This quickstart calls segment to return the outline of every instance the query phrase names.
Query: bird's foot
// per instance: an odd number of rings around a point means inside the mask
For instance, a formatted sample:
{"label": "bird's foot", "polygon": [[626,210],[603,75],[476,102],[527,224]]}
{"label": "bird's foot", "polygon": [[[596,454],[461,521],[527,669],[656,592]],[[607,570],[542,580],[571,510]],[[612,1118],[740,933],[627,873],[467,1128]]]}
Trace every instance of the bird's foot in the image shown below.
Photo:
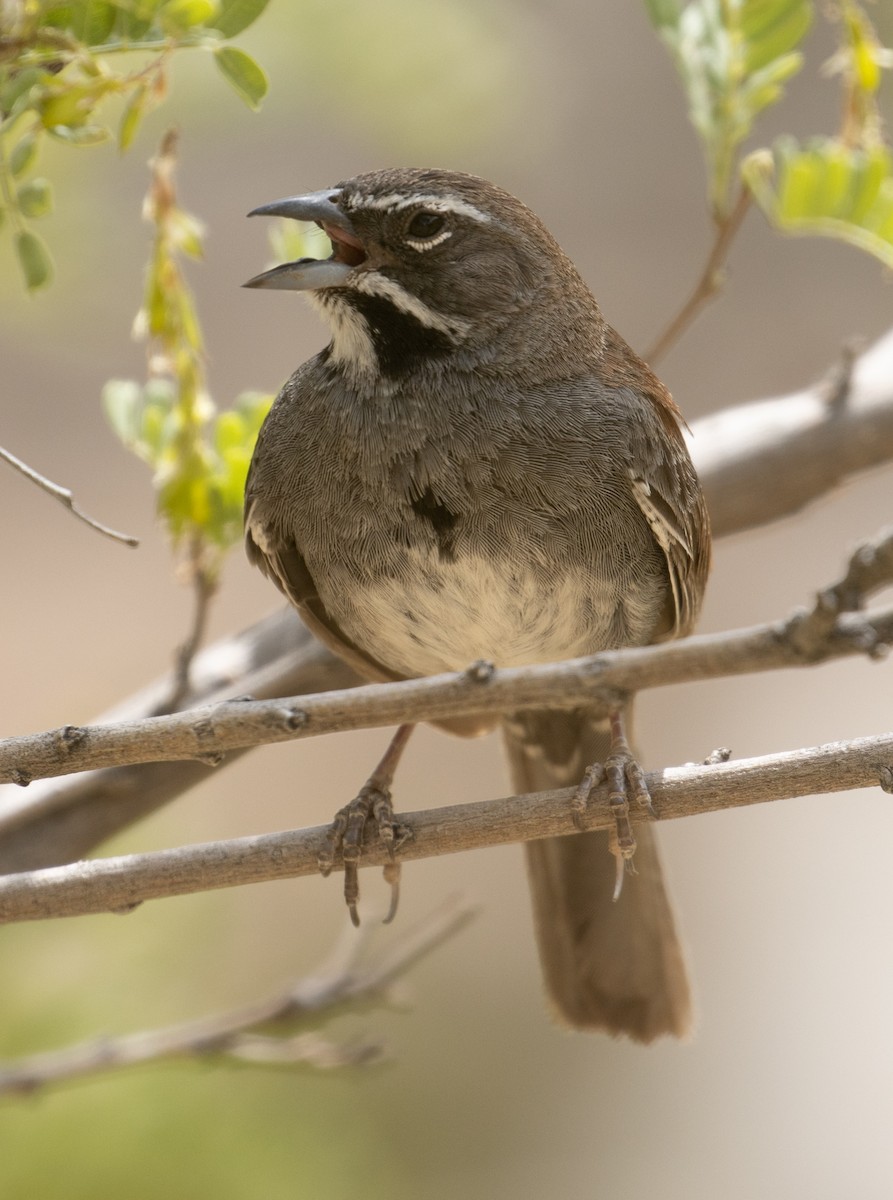
{"label": "bird's foot", "polygon": [[625,734],[622,716],[619,712],[611,716],[612,741],[610,751],[604,763],[598,763],[588,767],[573,797],[572,808],[575,824],[583,829],[583,817],[593,794],[602,783],[607,783],[609,804],[614,818],[614,826],[609,833],[609,846],[616,859],[617,868],[613,900],[617,900],[621,893],[625,871],[635,872],[634,859],[636,841],[630,816],[632,802],[651,817],[655,816],[643,769],[635,758]]}
{"label": "bird's foot", "polygon": [[391,891],[389,910],[384,920],[388,924],[393,918],[398,907],[401,866],[396,860],[396,855],[401,846],[413,836],[409,827],[394,819],[390,786],[397,763],[413,727],[407,725],[400,727],[381,761],[355,798],[336,813],[318,856],[318,867],[323,876],[330,875],[340,851],[344,869],[344,897],[354,926],[360,923],[357,907],[359,898],[358,869],[368,824],[370,820],[377,826],[379,840],[386,850],[389,860],[382,871]]}

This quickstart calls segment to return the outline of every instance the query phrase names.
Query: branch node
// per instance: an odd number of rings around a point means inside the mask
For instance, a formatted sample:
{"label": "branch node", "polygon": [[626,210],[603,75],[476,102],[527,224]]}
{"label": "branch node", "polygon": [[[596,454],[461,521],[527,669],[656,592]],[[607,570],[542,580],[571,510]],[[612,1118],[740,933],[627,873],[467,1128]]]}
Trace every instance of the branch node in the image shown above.
{"label": "branch node", "polygon": [[70,725],[66,725],[58,731],[58,739],[63,749],[68,752],[72,752],[88,738],[88,730],[80,726]]}
{"label": "branch node", "polygon": [[832,415],[837,415],[845,410],[851,395],[853,374],[855,365],[865,349],[865,339],[854,337],[845,342],[841,348],[839,357],[819,386],[824,403]]}
{"label": "branch node", "polygon": [[216,735],[213,722],[210,717],[206,717],[195,722],[192,726],[192,732],[196,739],[199,743],[206,742],[214,739]]}
{"label": "branch node", "polygon": [[28,772],[19,768],[13,767],[10,773],[10,780],[15,784],[22,787],[27,787],[32,780],[32,775]]}
{"label": "branch node", "polygon": [[496,669],[494,664],[486,660],[478,660],[467,667],[464,673],[467,679],[471,682],[477,684],[487,684],[493,679],[496,673]]}
{"label": "branch node", "polygon": [[835,627],[837,615],[836,608],[826,603],[827,592],[817,596],[813,610],[800,609],[794,612],[790,618],[779,627],[781,638],[786,641],[796,656],[805,663],[813,663],[820,660]]}
{"label": "branch node", "polygon": [[730,761],[732,754],[731,748],[725,747],[719,747],[711,751],[702,761],[702,765],[709,766],[716,765]]}
{"label": "branch node", "polygon": [[883,791],[889,794],[893,794],[893,770],[890,766],[882,765],[879,770],[879,783]]}
{"label": "branch node", "polygon": [[893,527],[883,528],[873,537],[861,543],[852,554],[843,578],[824,591],[818,599],[824,604],[836,607],[837,611],[855,612],[863,608],[868,597],[893,583]]}
{"label": "branch node", "polygon": [[286,729],[293,731],[303,730],[309,725],[310,721],[309,714],[304,710],[297,707],[288,707],[279,710],[279,714]]}

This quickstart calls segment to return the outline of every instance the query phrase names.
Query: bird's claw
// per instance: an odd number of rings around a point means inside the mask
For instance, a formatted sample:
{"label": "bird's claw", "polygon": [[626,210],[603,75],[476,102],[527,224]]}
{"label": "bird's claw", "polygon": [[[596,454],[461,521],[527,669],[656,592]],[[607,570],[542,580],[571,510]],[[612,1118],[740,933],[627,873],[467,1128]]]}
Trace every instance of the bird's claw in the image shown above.
{"label": "bird's claw", "polygon": [[608,783],[608,800],[615,824],[609,833],[609,846],[616,859],[617,867],[613,899],[617,900],[621,893],[625,871],[635,873],[634,859],[636,841],[630,816],[631,800],[653,818],[655,814],[643,769],[634,757],[624,736],[615,737],[610,753],[603,764],[597,763],[587,768],[583,779],[576,790],[571,805],[574,822],[579,829],[584,829],[583,819],[592,795],[602,783]]}
{"label": "bird's claw", "polygon": [[370,820],[377,826],[379,840],[383,845],[390,860],[384,867],[384,877],[391,890],[390,906],[384,923],[391,922],[396,912],[399,898],[400,864],[396,860],[397,851],[412,836],[410,828],[394,819],[390,790],[371,779],[360,791],[356,797],[336,813],[318,856],[318,866],[322,876],[328,876],[333,869],[339,850],[344,868],[344,897],[354,926],[360,925],[358,910],[359,890],[358,871],[367,825]]}

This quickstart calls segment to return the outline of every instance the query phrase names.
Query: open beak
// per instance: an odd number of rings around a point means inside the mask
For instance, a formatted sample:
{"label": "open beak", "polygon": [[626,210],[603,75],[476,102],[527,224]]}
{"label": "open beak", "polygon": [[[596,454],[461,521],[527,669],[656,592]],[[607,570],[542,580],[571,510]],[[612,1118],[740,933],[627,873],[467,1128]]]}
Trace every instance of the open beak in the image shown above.
{"label": "open beak", "polygon": [[365,250],[349,219],[339,206],[340,193],[336,188],[275,201],[252,210],[248,215],[282,216],[300,221],[316,223],[326,234],[332,243],[333,253],[327,260],[305,258],[281,264],[250,279],[242,286],[254,288],[269,288],[291,290],[307,290],[343,286],[354,268],[366,260]]}

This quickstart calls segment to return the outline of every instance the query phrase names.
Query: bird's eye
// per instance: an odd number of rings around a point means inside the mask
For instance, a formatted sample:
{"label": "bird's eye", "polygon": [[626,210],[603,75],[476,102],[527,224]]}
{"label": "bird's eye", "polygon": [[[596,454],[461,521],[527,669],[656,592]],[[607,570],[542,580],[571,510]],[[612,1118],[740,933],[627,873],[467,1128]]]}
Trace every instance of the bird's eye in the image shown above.
{"label": "bird's eye", "polygon": [[444,215],[431,212],[420,211],[414,215],[407,228],[407,233],[412,239],[427,240],[433,238],[444,229],[446,222]]}

